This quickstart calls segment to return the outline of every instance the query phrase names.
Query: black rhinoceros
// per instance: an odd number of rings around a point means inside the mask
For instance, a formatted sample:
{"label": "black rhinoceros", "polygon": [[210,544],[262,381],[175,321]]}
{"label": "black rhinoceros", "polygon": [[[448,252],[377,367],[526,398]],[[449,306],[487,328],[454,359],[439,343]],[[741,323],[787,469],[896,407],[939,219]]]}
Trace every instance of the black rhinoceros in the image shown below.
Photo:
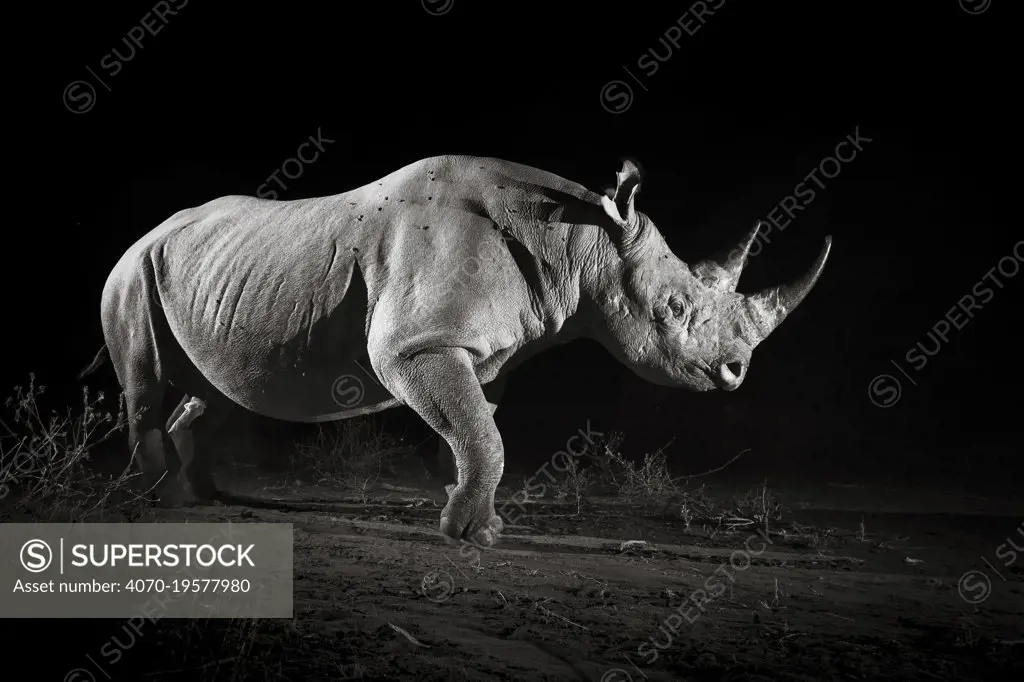
{"label": "black rhinoceros", "polygon": [[[492,502],[503,468],[503,444],[492,417],[504,375],[516,364],[549,346],[585,336],[596,340],[647,381],[699,391],[737,389],[747,373],[752,351],[810,291],[826,264],[831,238],[810,270],[796,282],[748,296],[734,291],[758,228],[724,258],[688,265],[673,254],[652,221],[633,206],[642,179],[635,163],[625,161],[615,189],[603,195],[542,170],[491,158],[440,156],[415,162],[363,187],[328,197],[279,202],[231,195],[179,212],[136,242],[117,263],[103,289],[101,315],[106,344],[84,376],[109,356],[125,393],[128,413],[141,415],[130,427],[129,444],[149,486],[164,476],[164,495],[181,500],[210,499],[216,494],[207,461],[193,446],[190,424],[200,413],[214,419],[228,400],[267,417],[300,422],[326,422],[374,412],[401,404],[411,406],[438,434],[458,470],[439,524],[443,535],[490,545],[502,528]],[[158,412],[169,384],[187,394],[166,423]],[[169,432],[178,458],[164,458],[163,431]]]}

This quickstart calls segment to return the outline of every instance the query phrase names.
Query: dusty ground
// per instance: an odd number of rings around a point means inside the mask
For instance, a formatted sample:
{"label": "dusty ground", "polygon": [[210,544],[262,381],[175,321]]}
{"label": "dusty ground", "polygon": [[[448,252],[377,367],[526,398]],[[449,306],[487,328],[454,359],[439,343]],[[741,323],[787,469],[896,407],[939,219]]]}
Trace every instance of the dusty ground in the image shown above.
{"label": "dusty ground", "polygon": [[[1024,558],[1005,568],[994,550],[1009,537],[1024,543],[1020,512],[952,498],[922,500],[917,512],[887,508],[886,492],[838,488],[777,493],[793,512],[783,523],[769,524],[767,545],[751,526],[732,529],[691,526],[663,511],[649,515],[610,499],[587,500],[577,516],[575,504],[545,500],[527,504],[498,545],[479,556],[446,545],[436,532],[441,497],[421,479],[381,481],[368,502],[323,489],[253,474],[249,479],[232,481],[232,490],[278,507],[231,505],[161,512],[165,520],[293,523],[295,531],[294,621],[163,621],[123,666],[149,673],[145,679],[420,680],[807,680],[997,680],[1024,669]],[[985,600],[976,578],[959,594],[959,577],[967,570],[986,571],[992,586]],[[700,612],[686,601],[699,588],[718,593]],[[989,515],[942,514],[958,506]],[[627,540],[646,540],[646,546],[621,548]],[[986,558],[1002,573],[1003,581],[984,563]],[[718,570],[721,582],[705,583]],[[890,501],[907,499],[889,491]]]}

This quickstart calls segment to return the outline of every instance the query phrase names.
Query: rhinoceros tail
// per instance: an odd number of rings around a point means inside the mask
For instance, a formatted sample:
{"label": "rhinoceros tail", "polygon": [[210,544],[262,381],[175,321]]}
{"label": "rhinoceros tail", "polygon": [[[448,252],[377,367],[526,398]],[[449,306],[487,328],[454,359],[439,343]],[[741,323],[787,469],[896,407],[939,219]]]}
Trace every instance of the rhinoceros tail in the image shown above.
{"label": "rhinoceros tail", "polygon": [[99,350],[90,365],[81,371],[76,378],[79,381],[90,375],[109,360],[109,352],[106,343]]}

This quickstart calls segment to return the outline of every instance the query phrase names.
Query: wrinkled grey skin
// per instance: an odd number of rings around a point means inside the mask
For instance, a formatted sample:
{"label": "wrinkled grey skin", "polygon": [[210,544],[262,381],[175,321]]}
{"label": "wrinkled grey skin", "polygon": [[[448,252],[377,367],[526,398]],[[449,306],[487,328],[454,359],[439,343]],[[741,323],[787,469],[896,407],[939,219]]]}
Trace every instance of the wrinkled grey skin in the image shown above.
{"label": "wrinkled grey skin", "polygon": [[[142,413],[130,429],[130,443],[148,485],[162,478],[160,496],[173,501],[208,500],[216,495],[208,463],[193,447],[191,421],[215,419],[229,401],[264,416],[299,422],[327,422],[407,404],[431,426],[454,456],[458,475],[440,519],[440,531],[450,538],[491,544],[503,526],[493,510],[494,492],[503,471],[503,446],[493,416],[504,375],[522,360],[554,344],[584,337],[596,339],[640,376],[655,383],[700,391],[736,389],[744,380],[753,350],[807,294],[824,266],[830,241],[808,274],[795,283],[749,296],[734,292],[756,230],[723,261],[687,265],[671,252],[651,220],[633,206],[641,178],[636,165],[625,161],[616,189],[603,196],[550,173],[497,159],[445,156],[418,161],[355,190],[329,197],[280,202],[231,195],[176,214],[134,244],[113,268],[102,293],[102,323],[108,351],[132,414]],[[188,393],[165,424],[158,413],[168,384]],[[165,452],[161,433],[169,432],[175,452]]]}

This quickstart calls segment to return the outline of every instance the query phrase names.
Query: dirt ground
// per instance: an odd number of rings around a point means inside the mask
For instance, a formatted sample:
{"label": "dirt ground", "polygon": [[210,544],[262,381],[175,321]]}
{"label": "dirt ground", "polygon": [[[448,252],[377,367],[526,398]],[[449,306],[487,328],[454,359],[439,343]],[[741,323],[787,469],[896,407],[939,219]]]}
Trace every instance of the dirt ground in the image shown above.
{"label": "dirt ground", "polygon": [[[1001,680],[1024,669],[1024,559],[1007,566],[994,553],[1009,538],[1024,543],[1021,511],[983,505],[982,501],[937,499],[895,509],[882,491],[837,488],[776,492],[792,511],[790,519],[764,528],[691,525],[667,512],[646,513],[613,499],[587,499],[577,515],[576,503],[542,500],[515,507],[499,545],[479,553],[446,545],[436,530],[444,494],[420,478],[379,481],[368,500],[252,472],[249,478],[234,478],[231,487],[244,503],[164,511],[162,520],[278,522],[294,524],[294,620],[192,622],[183,634],[181,621],[158,622],[160,633],[132,657],[150,679],[283,680],[634,680]],[[501,488],[497,507],[517,491]],[[892,501],[907,498],[890,491]]]}

